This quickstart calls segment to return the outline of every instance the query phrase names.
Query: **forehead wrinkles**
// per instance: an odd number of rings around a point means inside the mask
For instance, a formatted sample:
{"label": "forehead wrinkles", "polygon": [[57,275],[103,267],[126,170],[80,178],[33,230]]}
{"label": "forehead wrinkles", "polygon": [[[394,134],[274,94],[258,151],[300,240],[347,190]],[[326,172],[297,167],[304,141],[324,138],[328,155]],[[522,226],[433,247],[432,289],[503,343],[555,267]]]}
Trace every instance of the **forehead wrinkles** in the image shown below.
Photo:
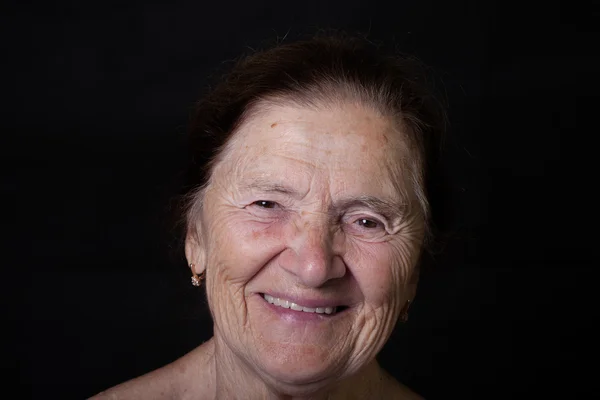
{"label": "forehead wrinkles", "polygon": [[[331,109],[317,110],[277,105],[266,107],[253,114],[240,127],[221,154],[220,160],[215,163],[215,173],[219,164],[226,164],[240,176],[246,175],[264,155],[272,155],[280,158],[294,161],[307,169],[307,173],[318,167],[363,171],[382,184],[388,183],[388,189],[396,189],[398,195],[405,195],[407,182],[406,175],[414,163],[406,145],[405,131],[388,117],[383,117],[367,109],[353,105]],[[327,157],[312,157],[315,153]],[[385,170],[387,174],[380,174]]]}

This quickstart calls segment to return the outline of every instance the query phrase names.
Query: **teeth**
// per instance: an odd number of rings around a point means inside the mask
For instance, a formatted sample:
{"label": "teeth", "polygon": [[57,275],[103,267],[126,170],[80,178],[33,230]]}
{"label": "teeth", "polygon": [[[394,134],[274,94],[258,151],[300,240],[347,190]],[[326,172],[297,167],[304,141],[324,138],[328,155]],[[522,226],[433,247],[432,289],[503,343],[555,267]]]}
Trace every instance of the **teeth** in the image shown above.
{"label": "teeth", "polygon": [[271,304],[282,307],[287,309],[291,309],[297,311],[301,311],[309,313],[326,314],[332,314],[336,312],[336,307],[320,307],[314,308],[304,307],[297,304],[289,301],[276,298],[265,293],[263,296],[265,300]]}

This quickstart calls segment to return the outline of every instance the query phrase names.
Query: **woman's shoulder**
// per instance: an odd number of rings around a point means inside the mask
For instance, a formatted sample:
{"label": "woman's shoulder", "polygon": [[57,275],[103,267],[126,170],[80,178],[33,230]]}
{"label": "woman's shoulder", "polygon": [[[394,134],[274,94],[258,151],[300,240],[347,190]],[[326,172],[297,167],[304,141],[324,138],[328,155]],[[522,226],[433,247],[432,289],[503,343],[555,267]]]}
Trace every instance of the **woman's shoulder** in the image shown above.
{"label": "woman's shoulder", "polygon": [[194,388],[185,383],[191,382],[197,382],[200,387],[205,379],[204,392],[210,386],[208,377],[203,376],[208,369],[206,367],[212,355],[209,343],[205,343],[172,363],[143,375],[110,388],[90,398],[90,400],[110,400],[140,398],[151,400],[196,397],[197,395],[192,393]]}
{"label": "woman's shoulder", "polygon": [[392,376],[386,372],[385,373],[386,377],[385,378],[387,382],[384,386],[384,394],[385,398],[401,400],[424,400],[424,398],[413,391],[408,387],[404,385],[397,380]]}
{"label": "woman's shoulder", "polygon": [[389,391],[389,396],[386,396],[386,398],[401,400],[424,400],[424,398],[419,395],[406,386],[396,382],[396,387]]}
{"label": "woman's shoulder", "polygon": [[93,400],[113,400],[130,398],[161,399],[173,398],[172,377],[173,376],[171,365],[168,365],[117,385],[97,394],[90,399]]}

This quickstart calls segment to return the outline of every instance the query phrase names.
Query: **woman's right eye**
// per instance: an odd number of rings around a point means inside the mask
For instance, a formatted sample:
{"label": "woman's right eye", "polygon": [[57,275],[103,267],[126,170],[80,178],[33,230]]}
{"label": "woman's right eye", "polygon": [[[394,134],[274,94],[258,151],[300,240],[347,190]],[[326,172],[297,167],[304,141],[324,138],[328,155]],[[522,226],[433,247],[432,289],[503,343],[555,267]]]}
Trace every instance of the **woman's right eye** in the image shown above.
{"label": "woman's right eye", "polygon": [[260,200],[254,202],[253,205],[255,205],[261,208],[270,209],[276,208],[278,204],[272,201]]}

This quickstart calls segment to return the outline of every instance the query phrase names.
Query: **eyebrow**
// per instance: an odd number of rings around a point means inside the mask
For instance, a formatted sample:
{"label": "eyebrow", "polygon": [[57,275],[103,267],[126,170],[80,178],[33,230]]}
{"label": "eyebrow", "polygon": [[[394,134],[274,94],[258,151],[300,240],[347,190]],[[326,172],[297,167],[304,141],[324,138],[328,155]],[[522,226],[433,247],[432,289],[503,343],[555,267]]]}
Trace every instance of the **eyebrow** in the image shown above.
{"label": "eyebrow", "polygon": [[299,197],[299,192],[291,187],[283,184],[275,183],[261,179],[257,179],[246,183],[239,186],[243,190],[258,190],[262,192],[269,193],[279,193],[293,196],[294,197]]}
{"label": "eyebrow", "polygon": [[[344,198],[337,201],[329,207],[328,213],[332,215],[336,214],[341,210],[346,210],[352,208],[364,207],[369,209],[389,220],[392,220],[401,216],[408,211],[408,206],[407,202],[384,199],[375,196],[367,195],[361,195]],[[303,197],[298,191],[291,187],[281,183],[275,183],[259,179],[247,183],[241,186],[241,190],[250,190],[248,189],[258,190],[265,193],[278,193],[288,195],[297,198]]]}

